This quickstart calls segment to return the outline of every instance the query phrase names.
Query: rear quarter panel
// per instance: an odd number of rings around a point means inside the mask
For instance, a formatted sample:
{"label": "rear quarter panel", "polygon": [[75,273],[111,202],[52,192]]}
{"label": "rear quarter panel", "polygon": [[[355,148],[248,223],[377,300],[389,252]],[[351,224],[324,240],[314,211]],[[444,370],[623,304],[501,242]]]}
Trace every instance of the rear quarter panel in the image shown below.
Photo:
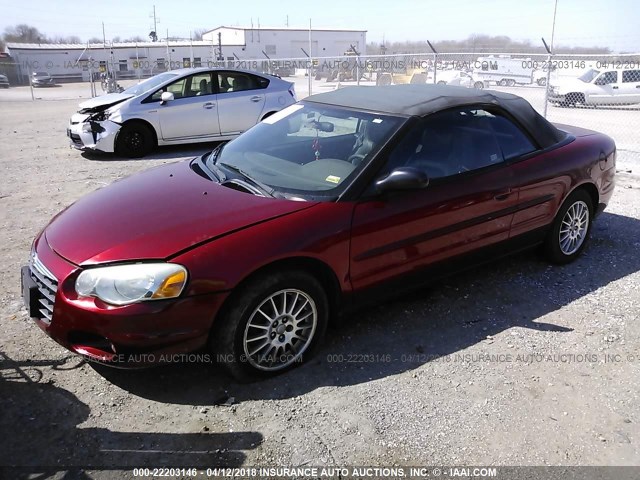
{"label": "rear quarter panel", "polygon": [[519,204],[526,207],[514,214],[511,237],[539,228],[547,226],[552,222],[562,204],[570,193],[577,188],[590,184],[598,189],[598,203],[602,209],[608,202],[612,194],[615,183],[615,144],[612,139],[602,134],[582,129],[574,129],[575,136],[566,144],[513,164],[514,176],[519,193]]}

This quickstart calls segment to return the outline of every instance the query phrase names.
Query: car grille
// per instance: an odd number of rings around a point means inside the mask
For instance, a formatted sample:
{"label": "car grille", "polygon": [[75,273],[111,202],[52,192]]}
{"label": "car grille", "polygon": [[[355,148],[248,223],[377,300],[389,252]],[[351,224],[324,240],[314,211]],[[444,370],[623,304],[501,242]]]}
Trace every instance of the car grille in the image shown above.
{"label": "car grille", "polygon": [[70,137],[71,141],[75,144],[79,146],[83,146],[82,140],[81,139],[79,135],[72,133],[71,132]]}
{"label": "car grille", "polygon": [[38,286],[39,296],[38,300],[42,307],[39,311],[44,321],[50,324],[52,320],[55,298],[58,286],[58,282],[54,275],[42,264],[35,253],[33,253],[29,265],[30,274],[32,278]]}

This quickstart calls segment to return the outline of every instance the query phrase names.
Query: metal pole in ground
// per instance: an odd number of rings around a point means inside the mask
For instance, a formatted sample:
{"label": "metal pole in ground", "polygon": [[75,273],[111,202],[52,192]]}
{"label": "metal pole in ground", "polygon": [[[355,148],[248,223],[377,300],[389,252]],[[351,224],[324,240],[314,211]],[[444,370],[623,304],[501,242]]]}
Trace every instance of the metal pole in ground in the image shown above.
{"label": "metal pole in ground", "polygon": [[547,64],[547,76],[545,88],[544,105],[544,117],[547,118],[548,100],[548,96],[550,85],[551,61],[553,53],[552,53],[554,45],[555,28],[557,9],[558,0],[555,0],[551,39],[551,45],[552,46],[548,47],[543,37],[542,40],[548,53]]}
{"label": "metal pole in ground", "polygon": [[427,42],[429,46],[433,52],[433,66],[434,70],[433,77],[433,83],[436,84],[437,82],[437,63],[438,53],[428,39]]}
{"label": "metal pole in ground", "polygon": [[308,64],[309,62],[308,75],[308,82],[309,96],[312,95],[312,65],[313,63],[312,58],[313,54],[312,49],[312,28],[311,17],[309,20],[309,57]]}
{"label": "metal pole in ground", "polygon": [[547,72],[545,89],[543,115],[546,119],[548,108],[548,99],[551,68],[552,50],[547,44],[543,37],[542,41],[548,53],[547,60]]}

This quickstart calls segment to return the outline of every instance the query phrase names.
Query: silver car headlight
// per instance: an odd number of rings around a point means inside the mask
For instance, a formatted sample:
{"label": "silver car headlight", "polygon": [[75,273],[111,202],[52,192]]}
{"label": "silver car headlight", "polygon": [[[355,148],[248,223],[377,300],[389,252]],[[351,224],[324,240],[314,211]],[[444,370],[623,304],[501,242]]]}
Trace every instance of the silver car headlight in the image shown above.
{"label": "silver car headlight", "polygon": [[77,294],[82,297],[95,297],[107,303],[115,305],[126,305],[144,301],[174,298],[181,294],[187,281],[187,270],[182,265],[167,263],[143,263],[94,268],[83,271],[76,280],[75,287]]}

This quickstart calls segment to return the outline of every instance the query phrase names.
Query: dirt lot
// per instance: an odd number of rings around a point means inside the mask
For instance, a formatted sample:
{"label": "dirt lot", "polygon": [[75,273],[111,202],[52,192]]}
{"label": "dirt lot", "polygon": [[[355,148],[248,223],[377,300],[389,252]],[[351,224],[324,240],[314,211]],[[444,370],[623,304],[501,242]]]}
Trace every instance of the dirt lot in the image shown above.
{"label": "dirt lot", "polygon": [[0,203],[0,247],[4,275],[0,280],[0,399],[0,465],[21,465],[36,473],[43,467],[89,466],[102,471],[89,474],[97,478],[120,477],[112,469],[137,466],[296,465],[640,465],[640,254],[640,177],[621,172],[612,204],[596,223],[590,245],[578,261],[566,267],[550,267],[532,251],[449,279],[440,285],[357,314],[329,333],[326,344],[314,361],[294,371],[260,383],[239,385],[208,364],[185,364],[140,371],[123,371],[93,368],[57,345],[26,317],[20,297],[19,267],[26,262],[32,239],[55,213],[84,194],[126,175],[211,149],[207,144],[190,148],[165,148],[145,160],[126,161],[109,156],[84,156],[69,148],[63,130],[78,101],[0,102]]}

